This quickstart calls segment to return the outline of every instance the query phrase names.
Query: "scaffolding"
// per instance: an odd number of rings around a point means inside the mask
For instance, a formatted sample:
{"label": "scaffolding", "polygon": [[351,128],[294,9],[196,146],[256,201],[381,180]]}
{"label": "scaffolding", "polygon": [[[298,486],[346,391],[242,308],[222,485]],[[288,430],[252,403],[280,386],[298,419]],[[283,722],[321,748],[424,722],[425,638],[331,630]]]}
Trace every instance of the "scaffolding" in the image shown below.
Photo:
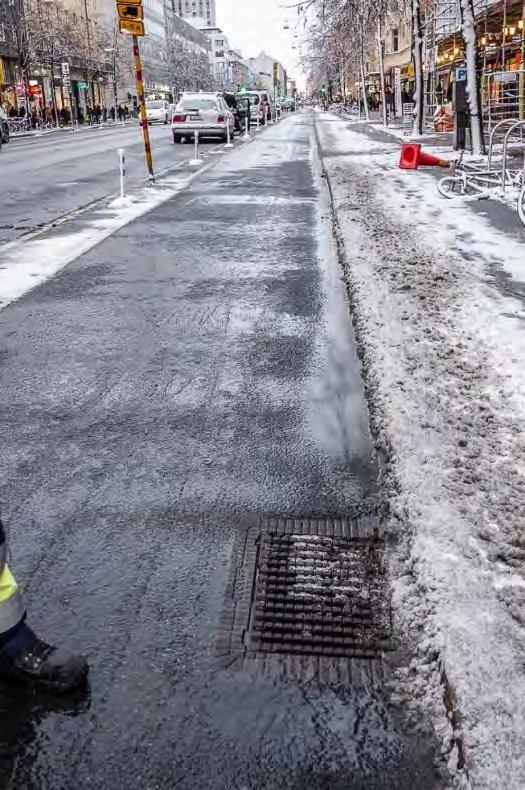
{"label": "scaffolding", "polygon": [[[489,133],[500,120],[508,118],[525,119],[525,0],[474,0],[474,12],[476,21],[481,88],[482,114],[485,130]],[[436,107],[450,98],[450,91],[444,91],[441,82],[441,76],[450,85],[455,76],[454,71],[464,66],[464,47],[461,30],[460,0],[431,0],[426,10],[424,48],[424,61],[426,65],[425,82],[425,124],[432,127]]]}
{"label": "scaffolding", "polygon": [[426,8],[424,27],[424,48],[423,59],[426,66],[424,75],[425,95],[425,111],[424,116],[425,126],[434,129],[434,118],[437,107],[443,103],[444,96],[440,89],[440,83],[437,73],[439,44],[443,41],[458,33],[460,29],[460,9],[459,0],[433,0]]}

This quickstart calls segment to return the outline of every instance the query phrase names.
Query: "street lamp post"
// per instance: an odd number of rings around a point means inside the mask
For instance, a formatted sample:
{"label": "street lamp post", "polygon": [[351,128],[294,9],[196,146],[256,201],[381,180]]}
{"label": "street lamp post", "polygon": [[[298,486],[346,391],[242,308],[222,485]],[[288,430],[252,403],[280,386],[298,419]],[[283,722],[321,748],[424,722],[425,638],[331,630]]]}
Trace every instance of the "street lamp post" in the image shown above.
{"label": "street lamp post", "polygon": [[118,101],[117,80],[117,69],[116,65],[117,51],[115,47],[110,48],[106,48],[104,52],[112,53],[112,71],[113,89],[114,111],[114,120],[116,123],[117,117],[117,105]]}

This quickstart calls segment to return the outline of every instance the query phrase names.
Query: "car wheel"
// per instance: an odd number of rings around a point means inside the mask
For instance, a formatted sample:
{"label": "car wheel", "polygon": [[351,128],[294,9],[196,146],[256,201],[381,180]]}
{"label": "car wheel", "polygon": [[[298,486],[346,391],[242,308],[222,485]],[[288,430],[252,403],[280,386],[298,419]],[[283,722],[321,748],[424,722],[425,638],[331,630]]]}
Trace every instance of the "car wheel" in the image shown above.
{"label": "car wheel", "polygon": [[173,139],[175,144],[180,144],[181,142],[181,136],[179,135],[173,134]]}
{"label": "car wheel", "polygon": [[3,143],[7,144],[9,142],[10,138],[10,131],[8,126],[7,125],[4,127],[3,134]]}

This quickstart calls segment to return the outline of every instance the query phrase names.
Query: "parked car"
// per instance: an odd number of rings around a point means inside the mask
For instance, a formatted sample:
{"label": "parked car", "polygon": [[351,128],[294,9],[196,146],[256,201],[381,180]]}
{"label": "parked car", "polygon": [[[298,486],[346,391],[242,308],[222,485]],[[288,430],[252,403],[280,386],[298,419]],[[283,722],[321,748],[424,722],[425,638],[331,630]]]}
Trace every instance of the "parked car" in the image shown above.
{"label": "parked car", "polygon": [[148,100],[146,103],[146,111],[147,119],[150,124],[157,122],[165,124],[168,124],[170,116],[170,106],[168,102],[163,100]]}
{"label": "parked car", "polygon": [[4,110],[0,107],[0,144],[9,142],[10,134],[9,126],[8,117]]}
{"label": "parked car", "polygon": [[247,109],[246,103],[242,101],[241,94],[224,93],[223,97],[230,111],[234,115],[235,129],[236,131],[241,132],[245,129]]}
{"label": "parked car", "polygon": [[248,121],[251,126],[252,114],[252,109],[250,99],[246,97],[246,94],[236,94],[236,98],[239,109],[239,112],[241,123],[242,132],[246,129],[246,117],[248,117]]}
{"label": "parked car", "polygon": [[259,118],[259,123],[266,124],[267,118],[267,108],[263,101],[261,92],[257,91],[248,91],[242,95],[249,100],[251,113],[251,124],[257,124],[257,118]]}
{"label": "parked car", "polygon": [[201,138],[208,137],[217,137],[226,142],[229,127],[231,136],[233,136],[235,125],[234,117],[227,105],[224,98],[219,93],[183,93],[174,112],[172,120],[172,130],[175,143],[180,143],[183,138],[194,137],[197,130]]}

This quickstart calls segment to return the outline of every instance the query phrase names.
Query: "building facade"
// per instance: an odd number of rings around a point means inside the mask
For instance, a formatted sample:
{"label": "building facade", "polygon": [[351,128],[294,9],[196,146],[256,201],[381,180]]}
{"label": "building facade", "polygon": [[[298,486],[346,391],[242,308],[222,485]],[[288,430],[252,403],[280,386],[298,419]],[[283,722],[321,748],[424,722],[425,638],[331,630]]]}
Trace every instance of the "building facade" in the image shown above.
{"label": "building facade", "polygon": [[170,86],[170,93],[173,100],[184,90],[207,90],[213,86],[213,75],[211,65],[211,44],[209,39],[200,31],[178,16],[175,12],[177,0],[173,0],[167,19],[168,52],[167,50],[168,79]]}
{"label": "building facade", "polygon": [[248,63],[255,77],[257,88],[268,91],[272,96],[274,89],[274,63],[277,63],[277,90],[280,95],[286,94],[287,90],[287,78],[286,71],[283,65],[270,55],[263,51],[257,57],[249,59]]}
{"label": "building facade", "polygon": [[230,64],[230,47],[228,38],[220,28],[207,26],[200,30],[208,39],[210,43],[210,55],[213,74],[218,87],[225,87],[231,84],[233,79],[233,73]]}
{"label": "building facade", "polygon": [[175,6],[174,10],[177,15],[199,29],[204,28],[212,28],[216,26],[216,0],[173,0]]}

